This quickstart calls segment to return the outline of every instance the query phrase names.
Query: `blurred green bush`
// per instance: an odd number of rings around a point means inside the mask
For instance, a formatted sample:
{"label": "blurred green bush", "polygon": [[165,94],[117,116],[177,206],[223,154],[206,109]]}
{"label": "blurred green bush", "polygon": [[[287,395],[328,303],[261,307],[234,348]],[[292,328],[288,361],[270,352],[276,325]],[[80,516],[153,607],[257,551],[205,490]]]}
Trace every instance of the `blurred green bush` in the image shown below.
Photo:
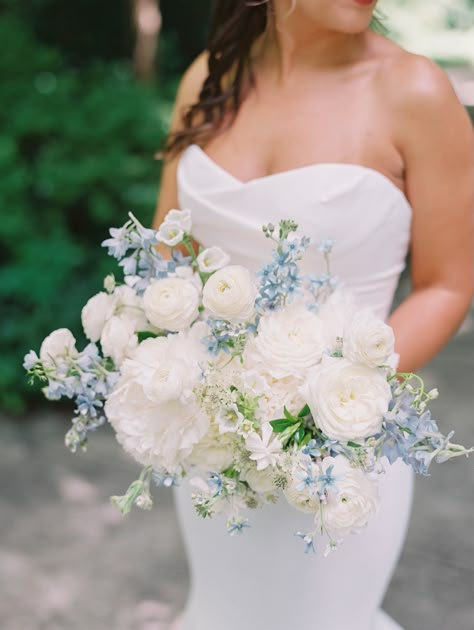
{"label": "blurred green bush", "polygon": [[54,328],[68,327],[78,334],[80,309],[88,298],[101,287],[102,278],[114,265],[99,244],[107,235],[107,227],[125,223],[127,212],[131,210],[146,223],[150,222],[155,203],[159,176],[159,164],[154,158],[166,129],[171,96],[175,85],[160,86],[160,99],[155,89],[135,82],[126,64],[97,62],[79,70],[66,67],[58,51],[38,43],[22,21],[11,15],[0,16],[0,40],[2,44],[0,106],[1,134],[0,141],[0,407],[9,411],[22,411],[34,392],[28,386],[21,366],[23,354],[31,348],[37,349],[43,337]]}

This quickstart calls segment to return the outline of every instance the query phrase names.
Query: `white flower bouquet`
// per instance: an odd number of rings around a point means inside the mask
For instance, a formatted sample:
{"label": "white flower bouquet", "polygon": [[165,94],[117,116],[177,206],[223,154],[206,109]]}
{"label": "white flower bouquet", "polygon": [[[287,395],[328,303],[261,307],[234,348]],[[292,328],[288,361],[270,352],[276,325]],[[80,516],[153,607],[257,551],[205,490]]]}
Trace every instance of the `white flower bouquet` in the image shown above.
{"label": "white flower bouquet", "polygon": [[[329,267],[332,244],[329,240],[312,245],[306,236],[298,236],[295,222],[285,220],[263,228],[264,237],[274,240],[273,258],[256,274],[231,262],[228,255],[216,246],[194,253],[190,211],[171,210],[159,231],[144,228],[133,216],[122,228],[110,230],[111,237],[102,243],[123,269],[124,281],[119,284],[112,275],[105,279],[104,290],[91,298],[82,310],[82,326],[90,343],[80,352],[69,329],[54,330],[43,342],[38,356],[33,350],[26,355],[24,365],[31,377],[42,381],[47,399],[74,398],[77,409],[65,442],[72,451],[86,447],[88,434],[109,420],[123,449],[144,467],[141,474],[124,495],[111,500],[126,514],[134,504],[145,509],[152,508],[151,482],[171,487],[189,475],[195,509],[204,518],[224,513],[230,535],[250,526],[245,510],[280,500],[314,516],[314,531],[295,534],[304,540],[306,551],[313,550],[316,535],[327,538],[327,551],[333,551],[346,534],[360,532],[375,514],[379,504],[377,480],[386,467],[400,459],[425,476],[433,459],[439,462],[473,451],[451,442],[452,434],[445,436],[439,430],[426,405],[438,395],[436,390],[427,391],[418,375],[397,373],[393,331],[368,310],[358,310],[349,292],[339,286]],[[299,264],[309,246],[318,247],[328,266],[324,275],[303,276]],[[156,246],[159,242],[169,246],[169,258],[159,255]]]}

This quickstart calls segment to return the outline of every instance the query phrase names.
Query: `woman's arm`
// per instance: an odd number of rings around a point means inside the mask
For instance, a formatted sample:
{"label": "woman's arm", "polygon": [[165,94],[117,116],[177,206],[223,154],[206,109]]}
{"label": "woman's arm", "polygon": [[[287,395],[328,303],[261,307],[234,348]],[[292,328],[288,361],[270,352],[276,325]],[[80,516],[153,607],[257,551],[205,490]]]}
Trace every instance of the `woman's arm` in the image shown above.
{"label": "woman's arm", "polygon": [[[187,107],[197,101],[204,81],[208,74],[207,63],[207,54],[205,51],[194,61],[183,76],[177,94],[173,110],[170,131],[175,132],[182,128],[182,114]],[[177,170],[180,154],[164,159],[161,179],[159,196],[153,223],[153,228],[158,229],[170,209],[179,207],[177,188]],[[158,245],[158,250],[164,255],[169,255],[169,250],[166,246],[161,249]]]}
{"label": "woman's arm", "polygon": [[413,219],[411,241],[411,273],[413,292],[392,314],[389,323],[395,330],[397,351],[401,356],[399,371],[414,371],[430,360],[452,336],[461,324],[470,306],[474,289],[474,135],[468,115],[458,100],[446,75],[434,64],[425,58],[410,56],[409,62],[398,68],[399,80],[395,77],[395,84],[401,87],[397,99],[395,114],[399,123],[397,134],[406,169],[406,191],[413,209]]}

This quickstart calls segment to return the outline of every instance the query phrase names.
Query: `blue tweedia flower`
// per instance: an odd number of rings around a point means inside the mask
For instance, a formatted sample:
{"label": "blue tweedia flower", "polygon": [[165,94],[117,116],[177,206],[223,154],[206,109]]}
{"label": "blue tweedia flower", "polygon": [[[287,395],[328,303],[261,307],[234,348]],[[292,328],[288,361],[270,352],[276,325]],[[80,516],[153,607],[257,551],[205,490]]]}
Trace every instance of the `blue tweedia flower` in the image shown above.
{"label": "blue tweedia flower", "polygon": [[320,483],[319,494],[322,495],[325,493],[328,488],[333,488],[336,492],[337,490],[336,482],[341,478],[332,474],[334,466],[330,465],[325,472],[317,477],[317,482]]}
{"label": "blue tweedia flower", "polygon": [[331,253],[335,243],[332,239],[324,239],[318,243],[318,251],[323,254],[325,255],[329,255]]}
{"label": "blue tweedia flower", "polygon": [[256,325],[252,322],[239,324],[233,324],[228,321],[210,318],[206,321],[210,330],[210,334],[202,339],[202,341],[211,355],[216,356],[221,350],[227,353],[232,352],[238,354],[244,349],[249,333],[255,330]]}
{"label": "blue tweedia flower", "polygon": [[227,531],[232,537],[236,533],[242,534],[245,529],[251,527],[249,523],[248,519],[244,519],[243,517],[237,516],[229,519],[226,525]]}
{"label": "blue tweedia flower", "polygon": [[309,456],[314,457],[320,457],[321,455],[321,451],[318,447],[317,445],[317,441],[315,439],[311,439],[306,446],[302,449],[302,453]]}
{"label": "blue tweedia flower", "polygon": [[307,533],[297,532],[293,535],[300,538],[304,541],[305,545],[305,553],[308,554],[311,550],[313,553],[317,553],[316,552],[314,544],[314,538],[315,534],[313,533]]}
{"label": "blue tweedia flower", "polygon": [[175,486],[179,486],[179,475],[170,473],[165,469],[163,468],[153,469],[152,478],[157,487],[164,487],[169,488]]}
{"label": "blue tweedia flower", "polygon": [[224,488],[223,480],[220,474],[215,472],[211,472],[208,480],[207,481],[208,486],[211,490],[213,496],[216,497],[222,495]]}
{"label": "blue tweedia flower", "polygon": [[304,470],[299,470],[294,473],[294,477],[300,481],[296,487],[297,491],[302,491],[308,488],[312,494],[316,494],[316,488],[318,480],[313,471],[311,462],[308,462]]}

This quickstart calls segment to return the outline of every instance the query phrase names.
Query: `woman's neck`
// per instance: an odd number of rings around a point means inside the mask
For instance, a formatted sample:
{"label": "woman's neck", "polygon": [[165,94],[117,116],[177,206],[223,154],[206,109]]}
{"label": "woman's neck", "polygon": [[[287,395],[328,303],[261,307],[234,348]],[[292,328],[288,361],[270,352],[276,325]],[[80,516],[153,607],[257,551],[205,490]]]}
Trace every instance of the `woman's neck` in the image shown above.
{"label": "woman's neck", "polygon": [[255,44],[255,59],[263,66],[277,70],[278,81],[283,82],[298,69],[321,68],[332,68],[351,64],[361,59],[367,47],[368,30],[356,34],[331,31],[313,23],[309,23],[296,10],[289,15],[280,16],[277,12],[269,17],[269,24],[267,30]]}

